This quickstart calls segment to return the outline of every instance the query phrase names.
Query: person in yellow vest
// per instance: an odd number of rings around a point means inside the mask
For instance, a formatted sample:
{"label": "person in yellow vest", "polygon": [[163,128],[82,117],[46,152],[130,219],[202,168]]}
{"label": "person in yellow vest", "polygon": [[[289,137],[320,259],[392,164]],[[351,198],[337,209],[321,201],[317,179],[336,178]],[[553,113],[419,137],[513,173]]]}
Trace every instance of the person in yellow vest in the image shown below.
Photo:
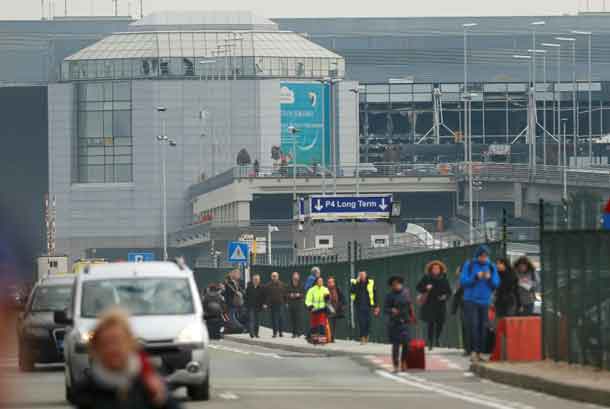
{"label": "person in yellow vest", "polygon": [[376,285],[374,279],[369,278],[366,271],[360,271],[357,279],[351,279],[351,299],[354,304],[354,309],[358,325],[361,344],[366,344],[369,338],[371,315],[378,316],[381,310],[378,305]]}
{"label": "person in yellow vest", "polygon": [[316,277],[315,285],[308,290],[306,295],[305,304],[310,313],[311,337],[311,342],[315,344],[324,344],[327,342],[326,337],[326,328],[328,316],[327,313],[327,308],[330,295],[328,288],[324,286],[324,281],[322,277]]}

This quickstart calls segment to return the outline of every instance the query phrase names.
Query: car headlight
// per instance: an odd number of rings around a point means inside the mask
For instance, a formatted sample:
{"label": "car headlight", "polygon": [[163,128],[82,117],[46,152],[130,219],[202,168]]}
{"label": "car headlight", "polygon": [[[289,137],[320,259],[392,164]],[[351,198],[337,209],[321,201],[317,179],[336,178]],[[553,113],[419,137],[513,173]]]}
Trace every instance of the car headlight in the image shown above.
{"label": "car headlight", "polygon": [[181,343],[200,343],[204,342],[204,333],[203,326],[198,323],[193,323],[186,327],[181,331],[176,339],[176,342]]}
{"label": "car headlight", "polygon": [[93,335],[93,331],[85,331],[80,334],[80,342],[83,344],[88,344],[90,341]]}
{"label": "car headlight", "polygon": [[25,333],[27,336],[34,337],[45,337],[49,336],[49,330],[45,328],[37,327],[26,327],[25,329]]}

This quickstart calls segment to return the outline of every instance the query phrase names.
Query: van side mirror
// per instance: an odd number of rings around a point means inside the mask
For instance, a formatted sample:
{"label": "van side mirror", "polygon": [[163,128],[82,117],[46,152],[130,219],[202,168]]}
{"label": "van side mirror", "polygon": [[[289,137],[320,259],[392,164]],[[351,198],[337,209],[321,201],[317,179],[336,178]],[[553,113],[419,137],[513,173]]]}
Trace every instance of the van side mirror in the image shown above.
{"label": "van side mirror", "polygon": [[63,311],[55,311],[54,314],[54,322],[57,324],[67,326],[71,326],[73,323],[73,319],[69,318],[66,310],[61,310]]}

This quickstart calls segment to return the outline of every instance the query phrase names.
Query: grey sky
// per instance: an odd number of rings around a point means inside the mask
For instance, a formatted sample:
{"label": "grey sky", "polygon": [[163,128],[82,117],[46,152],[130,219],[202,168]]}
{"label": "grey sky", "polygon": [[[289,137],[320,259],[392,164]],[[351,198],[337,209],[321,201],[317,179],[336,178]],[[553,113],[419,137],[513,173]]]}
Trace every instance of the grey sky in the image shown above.
{"label": "grey sky", "polygon": [[[262,16],[271,17],[280,17],[375,16],[422,16],[509,15],[555,15],[565,13],[575,13],[578,8],[584,9],[589,2],[592,10],[601,10],[604,0],[424,0],[308,0],[304,1],[284,0],[226,0],[215,2],[203,0],[143,0],[145,13],[167,9],[186,10],[220,9],[225,10],[251,10]],[[3,6],[0,10],[0,19],[35,19],[40,17],[41,0],[2,0]],[[91,4],[96,15],[111,15],[113,8],[113,0],[68,0],[70,15],[91,15]],[[129,4],[134,13],[140,0],[118,0],[121,14],[127,14]],[[55,14],[63,16],[64,0],[44,0],[55,2]]]}

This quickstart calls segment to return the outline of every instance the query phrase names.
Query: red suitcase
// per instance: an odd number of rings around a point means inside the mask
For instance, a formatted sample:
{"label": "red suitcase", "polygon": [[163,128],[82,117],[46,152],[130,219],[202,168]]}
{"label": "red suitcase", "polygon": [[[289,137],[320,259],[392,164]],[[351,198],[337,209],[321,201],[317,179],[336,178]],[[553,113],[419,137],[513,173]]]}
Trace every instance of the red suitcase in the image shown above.
{"label": "red suitcase", "polygon": [[409,370],[415,369],[418,370],[426,370],[425,349],[425,341],[422,339],[412,339],[409,344],[409,350],[407,358],[407,366]]}

